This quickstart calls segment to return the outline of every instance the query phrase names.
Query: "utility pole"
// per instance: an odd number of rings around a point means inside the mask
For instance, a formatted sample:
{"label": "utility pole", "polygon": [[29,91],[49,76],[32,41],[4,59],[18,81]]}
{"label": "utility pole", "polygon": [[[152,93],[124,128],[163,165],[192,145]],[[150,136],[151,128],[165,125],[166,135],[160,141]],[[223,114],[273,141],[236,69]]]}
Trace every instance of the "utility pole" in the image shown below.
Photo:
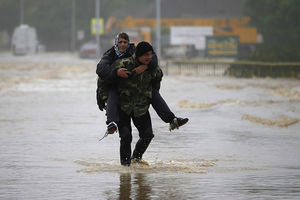
{"label": "utility pole", "polygon": [[[99,34],[97,30],[96,36],[97,52],[97,59],[100,58],[101,47],[100,46],[100,31]],[[97,21],[97,24],[100,17],[100,0],[94,0],[96,1],[95,12],[95,17]]]}
{"label": "utility pole", "polygon": [[20,25],[24,23],[24,0],[20,0]]}
{"label": "utility pole", "polygon": [[161,7],[161,0],[156,0],[156,53],[158,57],[159,60],[161,57],[161,25],[160,21],[161,15],[160,17]]}
{"label": "utility pole", "polygon": [[71,50],[73,53],[76,47],[76,0],[72,0],[72,14],[71,18],[72,18],[71,22],[72,20],[71,25]]}

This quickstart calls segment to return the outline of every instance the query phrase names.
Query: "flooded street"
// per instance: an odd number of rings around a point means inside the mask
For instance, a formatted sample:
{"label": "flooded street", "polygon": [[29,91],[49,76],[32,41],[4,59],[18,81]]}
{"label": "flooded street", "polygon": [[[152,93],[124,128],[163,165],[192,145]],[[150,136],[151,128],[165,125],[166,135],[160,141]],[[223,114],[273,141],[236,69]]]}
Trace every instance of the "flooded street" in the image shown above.
{"label": "flooded street", "polygon": [[[99,142],[106,129],[104,112],[99,111],[95,100],[96,80],[96,61],[79,59],[74,55],[52,53],[38,56],[13,57],[9,54],[0,54],[0,195],[0,199],[167,199],[273,199],[300,199],[300,80],[260,78],[254,79],[239,79],[228,77],[200,76],[164,76],[160,92],[175,115],[190,118],[189,123],[178,130],[169,132],[167,124],[160,119],[151,107],[152,124],[155,136],[143,157],[151,166],[133,165],[129,167],[121,167],[119,161],[119,139],[117,134],[111,135]],[[138,137],[137,131],[134,127],[132,148]]]}

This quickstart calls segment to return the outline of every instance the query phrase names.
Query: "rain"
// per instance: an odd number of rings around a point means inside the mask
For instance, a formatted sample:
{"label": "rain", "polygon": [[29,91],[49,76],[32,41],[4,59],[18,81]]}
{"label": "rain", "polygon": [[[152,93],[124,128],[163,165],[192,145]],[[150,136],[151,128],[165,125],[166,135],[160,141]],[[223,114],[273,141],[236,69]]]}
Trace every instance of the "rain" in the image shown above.
{"label": "rain", "polygon": [[[291,199],[300,199],[300,133],[300,86],[299,23],[300,3],[296,0],[285,1],[249,0],[172,0],[131,0],[127,1],[113,0],[56,0],[48,1],[26,0],[1,0],[0,7],[0,199]],[[150,165],[132,164],[128,167],[120,165],[120,139],[118,133],[109,135],[99,142],[107,129],[105,112],[98,109],[96,98],[97,80],[96,68],[103,54],[113,46],[115,35],[121,32],[127,32],[131,42],[137,44],[141,41],[147,41],[152,44],[164,74],[159,92],[176,116],[189,118],[189,123],[169,132],[169,124],[162,121],[151,106],[149,110],[151,116],[154,138],[142,158]],[[137,129],[133,126],[133,148],[139,137]]]}

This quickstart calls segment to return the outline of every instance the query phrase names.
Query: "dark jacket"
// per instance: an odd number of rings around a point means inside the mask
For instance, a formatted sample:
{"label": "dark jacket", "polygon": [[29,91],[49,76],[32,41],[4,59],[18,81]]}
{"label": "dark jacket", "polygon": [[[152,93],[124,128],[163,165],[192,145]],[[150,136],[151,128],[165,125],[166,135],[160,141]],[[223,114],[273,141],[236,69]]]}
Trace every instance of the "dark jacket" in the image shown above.
{"label": "dark jacket", "polygon": [[97,64],[97,68],[96,72],[97,74],[102,80],[111,82],[116,81],[117,75],[116,71],[118,70],[116,68],[112,68],[111,65],[118,59],[127,58],[133,55],[135,51],[135,47],[134,44],[129,44],[129,46],[126,51],[124,55],[120,57],[118,57],[115,51],[114,47],[110,48],[109,50],[105,52],[99,63]]}
{"label": "dark jacket", "polygon": [[[117,68],[113,67],[112,68],[112,64],[117,60],[120,59],[127,58],[133,55],[135,51],[135,47],[134,44],[129,44],[129,46],[126,51],[124,55],[119,58],[116,53],[114,47],[111,48],[107,51],[104,54],[97,66],[96,72],[98,76],[96,95],[97,103],[100,110],[102,111],[105,106],[105,103],[107,99],[107,91],[112,87],[116,87],[117,82],[118,84]],[[157,67],[158,65],[158,60],[156,54],[154,53],[152,60],[148,66],[148,69],[153,69]]]}
{"label": "dark jacket", "polygon": [[142,74],[138,74],[133,71],[132,70],[142,64],[138,60],[135,55],[128,58],[120,59],[113,63],[112,66],[118,69],[121,68],[125,68],[132,73],[128,78],[125,79],[121,78],[118,85],[119,101],[120,108],[129,116],[132,113],[135,117],[139,117],[145,114],[148,110],[150,104],[150,100],[152,97],[152,90],[154,89],[159,90],[161,80],[163,75],[161,70],[158,66],[153,69],[147,69]]}

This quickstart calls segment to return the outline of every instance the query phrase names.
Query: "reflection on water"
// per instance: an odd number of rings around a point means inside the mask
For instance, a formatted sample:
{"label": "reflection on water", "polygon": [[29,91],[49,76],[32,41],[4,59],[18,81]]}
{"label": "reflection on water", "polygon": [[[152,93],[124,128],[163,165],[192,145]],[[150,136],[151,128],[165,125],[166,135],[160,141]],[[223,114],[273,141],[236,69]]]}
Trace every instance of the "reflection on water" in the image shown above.
{"label": "reflection on water", "polygon": [[130,199],[131,195],[131,174],[129,173],[122,173],[120,174],[120,178],[119,195],[119,199],[121,200]]}
{"label": "reflection on water", "polygon": [[[184,194],[185,186],[181,186],[182,188],[178,187],[179,185],[176,184],[176,181],[182,184],[180,180],[175,177],[170,176],[166,175],[164,179],[158,177],[154,177],[150,174],[140,173],[119,173],[119,188],[115,191],[111,191],[109,190],[105,192],[108,195],[104,199],[117,199],[122,200],[135,199],[139,200],[162,199],[176,199],[180,200],[189,199],[193,196]],[[193,198],[195,199],[195,195]]]}
{"label": "reflection on water", "polygon": [[[104,193],[107,194],[104,199],[118,199],[122,200],[131,199],[139,199],[143,200],[152,199],[176,199],[180,200],[189,199],[267,199],[298,199],[300,191],[299,180],[299,176],[289,176],[283,177],[279,174],[275,175],[268,174],[267,176],[260,172],[258,173],[251,173],[247,175],[243,174],[235,174],[234,176],[226,174],[200,176],[189,174],[184,175],[179,173],[178,175],[165,174],[161,174],[161,176],[153,176],[153,174],[137,173],[119,173],[119,187],[115,190],[108,190]],[[283,178],[283,182],[278,183],[278,180]]]}
{"label": "reflection on water", "polygon": [[151,186],[147,183],[147,179],[146,175],[141,173],[135,174],[125,173],[121,173],[120,176],[119,198],[121,200],[131,199],[146,200],[151,199]]}
{"label": "reflection on water", "polygon": [[[96,83],[95,68],[96,62],[77,59],[70,55],[50,54],[39,57],[15,57],[0,55],[0,199],[28,199],[32,200],[47,199],[180,199],[246,199],[300,199],[300,136],[299,132],[300,126],[300,81],[284,79],[238,79],[227,77],[199,77],[165,76],[162,83],[161,93],[175,114],[190,119],[187,125],[169,133],[167,124],[162,122],[151,107],[152,124],[155,136],[143,158],[151,164],[147,166],[133,165],[129,167],[121,167],[119,161],[119,138],[117,134],[111,135],[100,142],[97,142],[106,129],[104,113],[98,111],[95,98]],[[133,129],[133,145],[138,136],[137,130]]]}

